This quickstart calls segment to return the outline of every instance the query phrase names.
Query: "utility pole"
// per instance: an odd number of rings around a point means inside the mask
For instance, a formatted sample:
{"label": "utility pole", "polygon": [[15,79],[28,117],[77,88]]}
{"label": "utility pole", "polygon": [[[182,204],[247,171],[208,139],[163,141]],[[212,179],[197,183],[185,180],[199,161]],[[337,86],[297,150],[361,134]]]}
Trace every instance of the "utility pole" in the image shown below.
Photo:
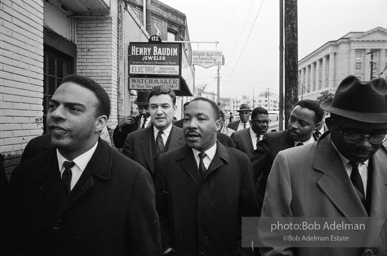
{"label": "utility pole", "polygon": [[283,53],[284,49],[283,42],[283,1],[285,0],[279,0],[280,12],[280,16],[279,27],[280,25],[279,32],[280,30],[279,37],[279,131],[282,131],[283,129],[284,106],[283,101],[284,103],[283,90]]}
{"label": "utility pole", "polygon": [[297,9],[297,0],[286,0],[285,3],[285,68],[285,127],[287,127],[287,123],[290,115],[291,110],[296,102],[298,101],[298,32]]}
{"label": "utility pole", "polygon": [[373,78],[373,67],[374,63],[373,60],[373,56],[375,52],[379,51],[377,48],[376,50],[372,50],[368,53],[366,54],[370,54],[370,60],[371,58],[370,63],[370,80],[374,79]]}
{"label": "utility pole", "polygon": [[220,105],[221,100],[220,95],[220,65],[218,65],[217,74],[217,103],[219,107]]}
{"label": "utility pole", "polygon": [[267,93],[268,107],[268,111],[270,111],[270,88],[267,88]]}

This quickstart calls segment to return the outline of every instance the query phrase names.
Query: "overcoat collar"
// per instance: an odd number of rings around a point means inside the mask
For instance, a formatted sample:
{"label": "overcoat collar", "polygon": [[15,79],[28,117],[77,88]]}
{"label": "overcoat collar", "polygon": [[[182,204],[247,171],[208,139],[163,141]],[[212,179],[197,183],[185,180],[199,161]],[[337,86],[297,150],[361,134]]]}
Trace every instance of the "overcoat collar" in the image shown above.
{"label": "overcoat collar", "polygon": [[186,145],[181,149],[183,150],[178,151],[176,161],[180,163],[182,167],[187,174],[190,177],[197,187],[200,187],[203,182],[214,172],[218,170],[222,165],[229,163],[229,157],[226,148],[222,144],[217,141],[217,148],[216,153],[203,179],[202,178],[198,170],[196,162],[191,148]]}
{"label": "overcoat collar", "polygon": [[[317,143],[317,149],[315,153],[314,169],[324,174],[317,183],[332,202],[342,213],[345,217],[367,217],[368,215],[355,190],[338,154],[332,145],[330,133],[325,133]],[[385,164],[387,161],[387,154],[384,148],[381,148],[372,156],[370,169],[372,173],[371,177],[372,179],[370,216],[381,218],[385,219],[387,214],[387,185],[387,167]]]}
{"label": "overcoat collar", "polygon": [[94,177],[103,180],[109,180],[111,176],[112,156],[113,152],[109,145],[103,140],[99,139],[99,142],[97,148],[77,183],[68,196],[69,197],[65,197],[60,176],[60,173],[58,169],[58,163],[56,155],[56,147],[47,152],[44,160],[39,167],[41,171],[36,177],[37,181],[42,184],[41,188],[46,195],[49,201],[53,202],[58,209],[58,216],[62,213],[75,202],[90,189],[94,186]]}

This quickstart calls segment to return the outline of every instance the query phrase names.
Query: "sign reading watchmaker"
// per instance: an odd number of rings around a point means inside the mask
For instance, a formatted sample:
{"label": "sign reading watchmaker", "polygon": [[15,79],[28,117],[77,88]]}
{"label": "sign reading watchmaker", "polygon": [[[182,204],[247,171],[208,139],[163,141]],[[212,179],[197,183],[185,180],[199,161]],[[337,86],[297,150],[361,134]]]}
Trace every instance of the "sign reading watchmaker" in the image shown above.
{"label": "sign reading watchmaker", "polygon": [[131,90],[132,89],[151,89],[156,86],[162,86],[160,85],[167,86],[174,90],[179,90],[180,86],[180,78],[167,78],[157,77],[159,78],[154,77],[150,78],[134,77],[129,77],[130,81],[129,81]]}
{"label": "sign reading watchmaker", "polygon": [[181,44],[175,43],[131,43],[129,47],[129,75],[146,75],[169,76],[180,76],[181,50]]}

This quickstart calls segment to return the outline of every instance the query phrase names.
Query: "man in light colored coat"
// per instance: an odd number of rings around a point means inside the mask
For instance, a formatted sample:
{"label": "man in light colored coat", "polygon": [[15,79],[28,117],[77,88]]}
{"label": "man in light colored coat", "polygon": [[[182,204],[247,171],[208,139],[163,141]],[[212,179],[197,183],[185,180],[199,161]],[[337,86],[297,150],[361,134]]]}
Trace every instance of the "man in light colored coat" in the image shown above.
{"label": "man in light colored coat", "polygon": [[346,248],[333,245],[329,247],[311,247],[281,246],[268,242],[265,238],[273,235],[259,228],[259,233],[264,244],[260,251],[264,255],[299,255],[303,256],[324,255],[387,255],[387,226],[386,222],[387,214],[387,153],[382,143],[385,139],[387,131],[387,84],[385,80],[380,78],[363,84],[354,76],[349,76],[341,82],[333,99],[327,101],[321,104],[322,108],[331,113],[332,121],[331,132],[323,135],[318,142],[300,147],[295,147],[279,152],[273,164],[268,180],[261,218],[274,217],[328,217],[335,221],[341,218],[364,217],[374,217],[379,221],[378,226],[363,238],[376,237],[375,243],[371,247],[367,244],[348,245]]}

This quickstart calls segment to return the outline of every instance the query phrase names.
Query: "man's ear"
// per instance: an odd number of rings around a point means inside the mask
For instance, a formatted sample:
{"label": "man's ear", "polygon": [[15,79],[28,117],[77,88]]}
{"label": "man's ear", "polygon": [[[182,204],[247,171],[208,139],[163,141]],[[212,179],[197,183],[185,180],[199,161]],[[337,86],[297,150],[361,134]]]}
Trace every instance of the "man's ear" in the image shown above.
{"label": "man's ear", "polygon": [[216,131],[220,130],[221,126],[220,121],[220,117],[219,119],[215,121],[215,125]]}
{"label": "man's ear", "polygon": [[96,123],[95,130],[97,132],[101,132],[106,125],[108,120],[107,116],[106,115],[102,115],[98,117],[97,117],[96,121],[95,125]]}

